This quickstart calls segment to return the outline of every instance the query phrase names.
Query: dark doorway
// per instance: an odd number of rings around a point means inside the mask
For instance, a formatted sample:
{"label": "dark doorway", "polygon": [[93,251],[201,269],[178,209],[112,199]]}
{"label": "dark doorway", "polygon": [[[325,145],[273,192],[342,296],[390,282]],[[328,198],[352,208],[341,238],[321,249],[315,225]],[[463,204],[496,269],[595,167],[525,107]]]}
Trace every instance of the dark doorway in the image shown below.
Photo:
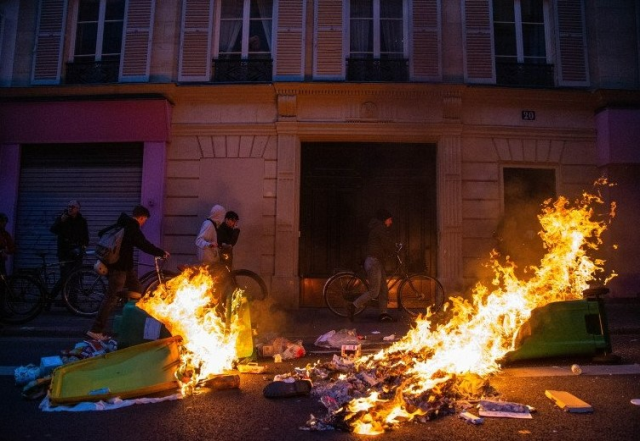
{"label": "dark doorway", "polygon": [[544,250],[542,241],[538,234],[542,228],[537,216],[541,213],[542,204],[545,200],[556,197],[556,187],[555,170],[551,169],[504,167],[503,172],[504,196],[504,214],[498,228],[498,249],[504,257],[508,256],[516,263],[519,275],[523,277],[525,267],[529,265],[538,265],[544,254]]}
{"label": "dark doorway", "polygon": [[322,306],[321,291],[325,279],[339,269],[356,269],[363,258],[368,222],[378,208],[387,208],[394,216],[393,231],[398,241],[404,243],[408,260],[415,269],[427,267],[432,275],[436,276],[436,146],[431,144],[369,143],[303,143],[302,148],[301,206],[300,225],[300,275],[303,280],[302,306]]}

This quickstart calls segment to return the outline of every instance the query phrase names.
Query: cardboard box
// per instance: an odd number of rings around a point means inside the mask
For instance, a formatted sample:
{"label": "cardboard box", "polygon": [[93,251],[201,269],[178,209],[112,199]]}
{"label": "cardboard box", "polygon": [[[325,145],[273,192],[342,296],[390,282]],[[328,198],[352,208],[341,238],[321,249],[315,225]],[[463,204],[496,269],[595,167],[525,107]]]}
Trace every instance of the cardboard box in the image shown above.
{"label": "cardboard box", "polygon": [[40,365],[40,376],[47,376],[51,374],[54,369],[58,367],[63,365],[63,362],[60,356],[51,356],[49,357],[42,357]]}
{"label": "cardboard box", "polygon": [[545,395],[553,401],[558,407],[567,412],[574,413],[589,413],[593,412],[592,406],[571,394],[571,393],[565,391],[545,390]]}
{"label": "cardboard box", "polygon": [[360,344],[357,344],[353,345],[342,345],[341,350],[341,355],[344,359],[345,358],[355,357],[354,358],[360,357],[361,353],[361,346]]}

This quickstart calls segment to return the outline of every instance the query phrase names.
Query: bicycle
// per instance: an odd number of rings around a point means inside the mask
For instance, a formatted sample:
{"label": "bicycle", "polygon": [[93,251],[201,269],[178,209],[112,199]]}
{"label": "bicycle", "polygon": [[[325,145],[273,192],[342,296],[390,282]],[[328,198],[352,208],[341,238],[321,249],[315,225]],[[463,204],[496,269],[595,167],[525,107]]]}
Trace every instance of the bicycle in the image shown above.
{"label": "bicycle", "polygon": [[[443,307],[445,293],[442,285],[437,279],[422,272],[416,273],[409,273],[405,263],[400,255],[403,245],[398,243],[396,254],[396,267],[393,273],[386,280],[387,286],[390,292],[397,285],[398,306],[413,317],[425,313],[428,307],[433,311],[438,311]],[[358,271],[339,271],[326,281],[323,288],[323,296],[326,304],[331,311],[338,316],[348,317],[346,305],[352,302],[369,289],[369,287],[363,265]],[[368,304],[356,309],[354,315],[362,314]],[[372,300],[371,306],[377,305],[377,300]]]}
{"label": "bicycle", "polygon": [[[46,263],[47,252],[39,251],[34,254],[40,257],[42,263],[39,267],[17,269],[14,275],[9,277],[8,281],[14,284],[15,289],[7,291],[3,301],[3,307],[9,316],[2,319],[5,323],[18,324],[28,322],[37,316],[45,309],[49,309],[60,292],[63,293],[64,306],[70,311],[76,313],[79,309],[79,305],[75,303],[77,299],[68,297],[64,293],[64,286],[69,277],[74,271],[90,269],[90,265],[83,265],[68,274],[63,281],[58,278],[58,272],[50,269],[74,262],[72,261],[60,261],[53,263]],[[104,294],[106,291],[106,285],[101,286]],[[20,285],[19,289],[15,288]]]}
{"label": "bicycle", "polygon": [[1,304],[0,315],[0,321],[7,324],[20,324],[29,321],[40,312],[36,310],[39,306],[44,294],[40,285],[33,277],[25,274],[16,274],[9,276],[2,274],[0,277],[0,300]]}
{"label": "bicycle", "polygon": [[[97,314],[107,291],[108,284],[107,277],[96,272],[93,267],[83,267],[73,271],[69,276],[65,284],[63,293],[65,300],[76,314],[83,316],[93,316]],[[166,260],[161,257],[155,257],[154,265],[155,269],[147,272],[140,277],[140,282],[143,287],[143,293],[155,290],[159,283],[163,283],[167,280],[178,275],[176,273],[162,269],[160,262]],[[119,296],[119,302],[115,307],[122,306],[131,298],[138,297],[141,293],[137,296],[128,294]]]}

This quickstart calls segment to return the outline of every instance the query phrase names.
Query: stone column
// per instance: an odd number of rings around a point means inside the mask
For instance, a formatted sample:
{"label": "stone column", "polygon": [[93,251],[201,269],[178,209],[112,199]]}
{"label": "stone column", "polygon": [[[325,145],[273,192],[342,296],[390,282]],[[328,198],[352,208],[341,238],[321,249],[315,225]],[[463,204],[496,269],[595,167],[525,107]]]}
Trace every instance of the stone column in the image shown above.
{"label": "stone column", "polygon": [[438,248],[438,277],[449,295],[458,293],[462,290],[463,284],[462,222],[462,164],[461,139],[459,135],[447,134],[440,139],[438,143],[437,167],[438,185],[438,235],[439,239]]}

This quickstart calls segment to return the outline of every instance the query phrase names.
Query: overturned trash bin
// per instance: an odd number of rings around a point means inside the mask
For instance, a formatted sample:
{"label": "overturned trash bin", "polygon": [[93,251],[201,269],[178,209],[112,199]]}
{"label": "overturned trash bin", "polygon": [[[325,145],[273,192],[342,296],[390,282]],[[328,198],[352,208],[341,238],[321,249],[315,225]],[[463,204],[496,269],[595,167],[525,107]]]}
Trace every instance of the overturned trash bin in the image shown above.
{"label": "overturned trash bin", "polygon": [[610,354],[611,350],[610,338],[604,302],[602,296],[608,292],[608,288],[594,288],[583,291],[585,298],[580,300],[553,302],[541,307],[532,310],[530,319],[522,325],[516,336],[516,349],[506,354],[504,360],[511,361],[539,358],[546,358],[570,355],[592,356]]}
{"label": "overturned trash bin", "polygon": [[107,400],[116,397],[128,399],[179,388],[175,373],[180,363],[179,349],[182,339],[178,336],[149,342],[60,366],[53,371],[50,389],[50,400],[52,405],[67,405],[81,402]]}

